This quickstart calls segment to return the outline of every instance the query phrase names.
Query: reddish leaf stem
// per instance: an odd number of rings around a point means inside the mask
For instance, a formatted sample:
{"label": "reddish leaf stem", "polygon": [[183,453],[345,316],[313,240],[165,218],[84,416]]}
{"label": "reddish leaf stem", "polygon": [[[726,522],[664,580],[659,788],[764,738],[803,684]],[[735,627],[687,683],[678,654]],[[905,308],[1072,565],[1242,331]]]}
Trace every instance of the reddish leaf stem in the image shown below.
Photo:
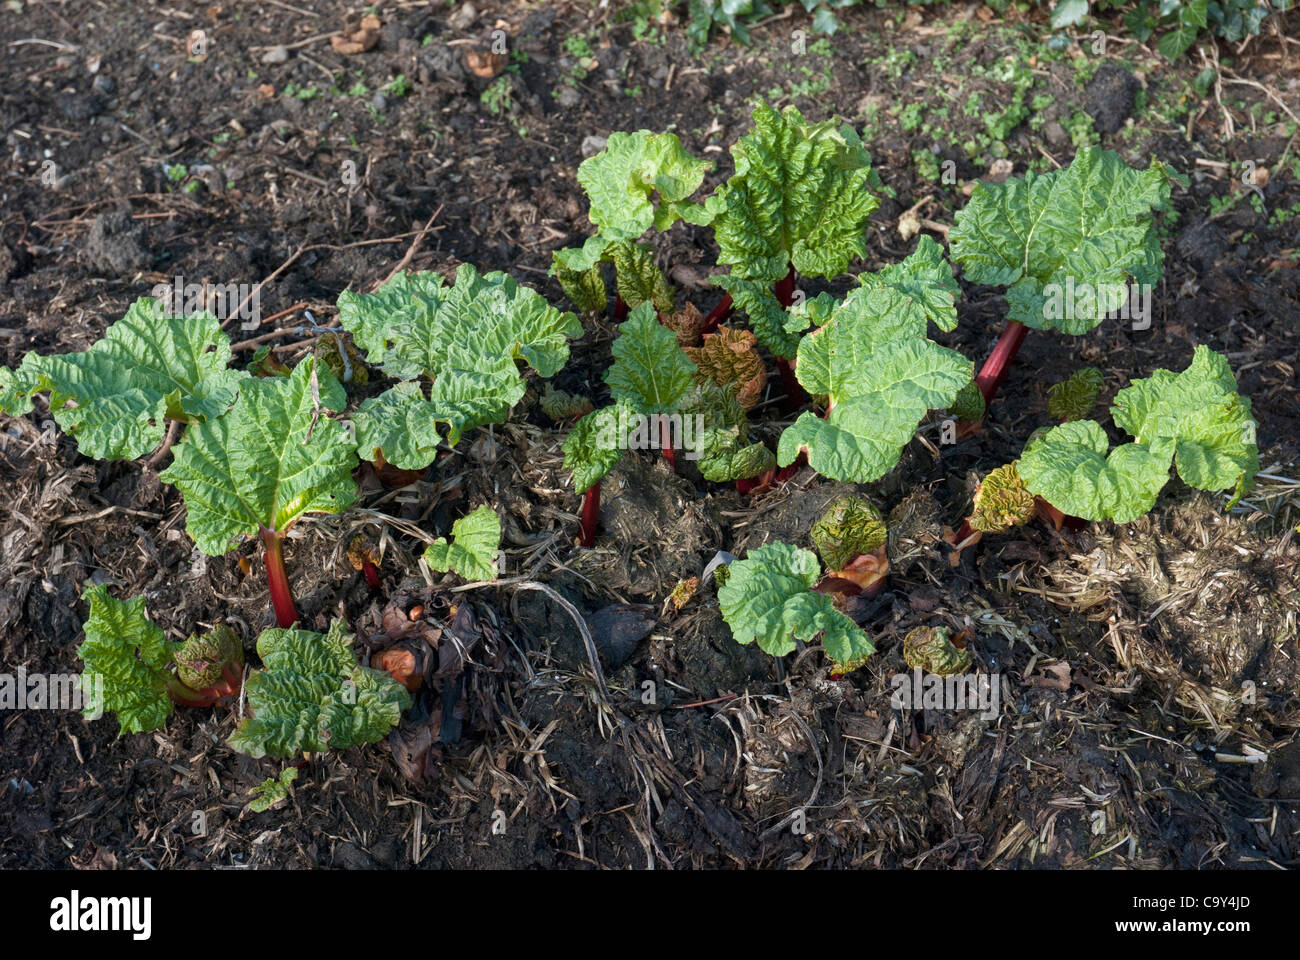
{"label": "reddish leaf stem", "polygon": [[362,565],[363,574],[368,585],[373,590],[381,590],[381,580],[377,569],[374,564],[367,560],[363,560]]}
{"label": "reddish leaf stem", "polygon": [[976,378],[976,383],[987,405],[991,403],[1002,383],[1024,340],[1029,328],[1019,322],[1011,321],[1001,334],[993,350],[981,368]]}
{"label": "reddish leaf stem", "polygon": [[673,447],[673,438],[669,419],[665,417],[660,419],[659,429],[660,433],[660,447],[663,456],[674,470],[676,469],[675,451]]}
{"label": "reddish leaf stem", "polygon": [[600,510],[600,482],[598,481],[586,490],[583,502],[580,531],[580,541],[582,546],[589,548],[594,545],[594,538]]}
{"label": "reddish leaf stem", "polygon": [[262,526],[260,534],[264,547],[264,561],[266,568],[267,578],[278,626],[286,629],[291,627],[299,620],[284,563],[282,534]]}
{"label": "reddish leaf stem", "polygon": [[620,323],[627,319],[629,308],[627,304],[621,296],[616,295],[616,298],[613,317],[614,321]]}
{"label": "reddish leaf stem", "polygon": [[703,334],[712,333],[723,322],[729,318],[733,308],[733,299],[731,294],[727,293],[706,317],[701,332]]}

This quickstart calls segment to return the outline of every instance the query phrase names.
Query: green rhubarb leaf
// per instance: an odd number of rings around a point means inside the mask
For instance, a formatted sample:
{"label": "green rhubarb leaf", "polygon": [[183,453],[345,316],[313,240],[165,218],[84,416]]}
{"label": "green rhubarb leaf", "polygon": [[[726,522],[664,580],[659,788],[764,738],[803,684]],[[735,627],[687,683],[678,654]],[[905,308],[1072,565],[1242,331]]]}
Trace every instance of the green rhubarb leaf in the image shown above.
{"label": "green rhubarb leaf", "polygon": [[871,290],[883,286],[890,287],[908,296],[918,310],[922,311],[927,319],[946,332],[955,329],[958,320],[955,301],[959,291],[951,266],[943,255],[942,247],[929,236],[921,236],[915,251],[901,262],[889,265],[876,273],[864,274],[859,277],[859,282]]}
{"label": "green rhubarb leaf", "polygon": [[254,812],[264,812],[279,802],[288,798],[290,785],[296,780],[299,773],[298,767],[290,766],[284,769],[278,777],[269,777],[261,784],[249,791],[256,795],[249,803],[250,809]]}
{"label": "green rhubarb leaf", "polygon": [[[144,732],[162,727],[174,708],[167,691],[171,650],[163,631],[145,616],[145,597],[137,597],[125,602],[112,598],[101,583],[82,594],[89,603],[90,616],[85,625],[85,639],[76,652],[83,662],[82,689],[88,692],[97,679],[103,679],[103,709],[116,713],[121,734]],[[94,719],[97,704],[88,703],[83,711],[87,719]]]}
{"label": "green rhubarb leaf", "polygon": [[732,265],[733,275],[773,283],[785,277],[791,265],[803,276],[833,276],[843,273],[852,259],[865,253],[865,221],[879,203],[868,187],[872,180],[870,159],[853,127],[830,120],[809,125],[795,107],[789,106],[780,113],[760,102],[753,113],[754,130],[731,147],[736,171],[708,201],[720,250],[719,263]]}
{"label": "green rhubarb leaf", "polygon": [[1259,468],[1258,449],[1250,401],[1238,395],[1237,384],[1225,357],[1203,345],[1196,346],[1191,364],[1181,374],[1159,369],[1149,378],[1136,380],[1117,394],[1111,411],[1114,422],[1134,436],[1138,443],[1153,447],[1164,440],[1174,443],[1177,473],[1189,486],[1208,491],[1238,488],[1241,494],[1248,490]]}
{"label": "green rhubarb leaf", "polygon": [[836,608],[830,596],[811,591],[821,574],[818,561],[813,552],[775,541],[750,551],[746,559],[731,563],[725,584],[718,589],[719,607],[737,642],[746,644],[757,641],[760,648],[774,656],[782,656],[795,650],[795,639],[811,642],[819,635],[826,653],[840,665],[857,665],[875,650],[864,631]]}
{"label": "green rhubarb leaf", "polygon": [[1080,150],[1069,168],[1040,175],[1032,172],[1000,184],[978,183],[964,209],[958,212],[949,238],[953,258],[963,266],[967,279],[978,284],[1008,286],[1009,318],[1036,329],[1055,329],[1072,334],[1085,333],[1105,319],[1100,296],[1084,303],[1068,294],[1120,290],[1129,278],[1154,286],[1162,276],[1163,254],[1151,220],[1153,211],[1167,205],[1176,173],[1157,160],[1145,171],[1128,167],[1116,153],[1093,147]]}
{"label": "green rhubarb leaf", "polygon": [[[452,287],[434,273],[400,274],[374,294],[359,295],[346,290],[339,298],[340,321],[367,354],[368,359],[399,379],[412,380],[423,374],[433,381],[428,402],[433,405],[434,419],[449,426],[448,441],[454,445],[463,431],[485,423],[502,422],[526,390],[514,361],[523,360],[544,378],[557,374],[569,357],[568,339],[582,336],[582,325],[574,314],[557,311],[535,292],[501,272],[480,275],[472,265],[461,264]],[[404,457],[412,470],[431,463],[433,446],[424,432],[414,444],[394,444],[393,455]],[[414,392],[406,391],[386,401],[389,405],[413,405],[423,411]],[[361,454],[373,458],[375,447],[361,445]],[[385,460],[397,464],[387,447],[380,445]],[[373,416],[385,409],[371,406],[366,415]],[[370,438],[387,431],[367,428]],[[428,460],[414,462],[428,453]]]}
{"label": "green rhubarb leaf", "polygon": [[229,667],[237,667],[242,671],[243,651],[241,640],[229,626],[219,625],[205,633],[191,635],[186,641],[175,648],[173,654],[177,676],[183,685],[194,691],[202,691],[217,684]]}
{"label": "green rhubarb leaf", "polygon": [[474,581],[496,580],[497,574],[497,557],[501,535],[501,521],[496,512],[485,504],[452,524],[452,544],[440,537],[426,548],[424,558],[431,568],[443,572],[451,570],[467,580]]}
{"label": "green rhubarb leaf", "polygon": [[629,421],[635,417],[635,412],[622,403],[597,410],[582,417],[566,437],[563,444],[564,468],[573,472],[576,491],[581,494],[598,482],[618,464],[627,448],[626,437],[630,428]]}
{"label": "green rhubarb leaf", "polygon": [[188,532],[205,554],[224,555],[239,538],[258,534],[263,527],[283,534],[300,516],[310,512],[337,513],[349,506],[357,494],[351,471],[357,464],[354,444],[343,425],[325,416],[327,410],[341,411],[347,402],[344,390],[331,373],[309,357],[301,361],[290,376],[243,380],[237,402],[225,416],[189,427],[182,442],[174,450],[174,462],[159,478],[178,487],[186,501]]}
{"label": "green rhubarb leaf", "polygon": [[674,294],[662,272],[655,263],[651,248],[645,244],[624,241],[608,245],[605,252],[615,267],[617,291],[629,308],[635,308],[647,302],[653,305],[656,311],[663,313],[672,313],[675,303]]}
{"label": "green rhubarb leaf", "polygon": [[1104,378],[1100,370],[1094,367],[1086,367],[1077,371],[1064,381],[1053,385],[1048,391],[1048,412],[1051,417],[1064,421],[1078,420],[1087,416],[1095,405],[1104,383]]}
{"label": "green rhubarb leaf", "polygon": [[379,396],[364,400],[352,418],[355,430],[357,452],[363,459],[375,461],[380,454],[385,460],[400,469],[419,470],[435,460],[437,448],[443,439],[438,427],[447,421],[425,397],[421,384],[416,381],[400,382]]}
{"label": "green rhubarb leaf", "polygon": [[761,442],[745,443],[745,431],[740,426],[708,428],[698,440],[698,468],[705,480],[722,483],[757,477],[776,467],[775,457],[769,448]]}
{"label": "green rhubarb leaf", "polygon": [[636,239],[652,226],[662,233],[680,218],[699,225],[708,224],[710,216],[703,206],[688,202],[687,198],[699,188],[710,165],[689,155],[673,133],[653,133],[643,130],[633,133],[616,132],[609,136],[606,148],[583,162],[578,169],[578,179],[589,199],[591,220],[599,229],[601,235],[611,240]]}
{"label": "green rhubarb leaf", "polygon": [[866,498],[846,496],[835,500],[810,529],[810,537],[828,570],[842,570],[858,557],[871,553],[884,546],[887,540],[887,529],[883,518],[878,509]]}
{"label": "green rhubarb leaf", "polygon": [[976,422],[982,419],[986,409],[986,404],[977,382],[973,378],[957,395],[948,408],[950,413],[962,420]]}
{"label": "green rhubarb leaf", "polygon": [[1138,443],[1126,443],[1109,452],[1109,441],[1101,426],[1091,419],[1066,422],[1030,441],[1017,464],[1017,471],[1028,490],[1067,514],[1093,521],[1109,519],[1122,523],[1140,518],[1153,507],[1160,491],[1167,481],[1174,450],[1173,442],[1162,439],[1151,448]]}
{"label": "green rhubarb leaf", "polygon": [[982,479],[974,495],[972,512],[968,522],[971,529],[983,533],[999,531],[1027,523],[1034,515],[1036,508],[1035,497],[1026,486],[1017,469],[1018,460],[993,470]]}
{"label": "green rhubarb leaf", "polygon": [[603,311],[606,306],[608,295],[601,264],[598,262],[583,270],[574,270],[565,266],[557,259],[553,265],[553,272],[565,294],[582,314],[594,314]]}
{"label": "green rhubarb leaf", "polygon": [[554,389],[548,382],[539,403],[543,411],[549,418],[558,423],[578,419],[593,411],[594,405],[588,397]]}
{"label": "green rhubarb leaf", "polygon": [[830,408],[824,419],[806,411],[780,437],[777,458],[782,467],[793,462],[803,450],[817,473],[841,481],[870,482],[892,470],[928,409],[948,409],[971,379],[974,365],[959,354],[926,339],[926,313],[910,296],[890,286],[855,288],[824,325],[802,339],[798,351],[795,376],[811,395],[827,398]]}
{"label": "green rhubarb leaf", "polygon": [[50,407],[59,426],[75,436],[81,453],[99,459],[134,459],[158,447],[164,439],[165,419],[194,424],[221,416],[235,400],[240,382],[249,374],[228,368],[232,348],[217,319],[206,314],[183,317],[167,317],[160,301],[141,297],[108,329],[104,337],[85,351],[45,356],[27,353],[17,371],[0,371],[0,410],[16,416],[31,412],[31,395],[48,391]]}
{"label": "green rhubarb leaf", "polygon": [[910,668],[945,677],[965,672],[973,661],[973,655],[968,646],[957,646],[952,642],[950,630],[945,626],[929,627],[922,626],[912,630],[905,636],[903,646],[904,661]]}
{"label": "green rhubarb leaf", "polygon": [[588,271],[605,259],[605,251],[611,240],[598,234],[587,238],[582,247],[561,249],[553,252],[553,260],[550,274],[558,276],[561,270],[577,273]]}
{"label": "green rhubarb leaf", "polygon": [[268,629],[259,636],[256,647],[264,668],[252,672],[245,686],[250,713],[228,742],[233,749],[253,757],[288,757],[300,752],[323,752],[382,740],[400,720],[401,712],[412,704],[408,692],[387,674],[358,664],[344,622],[335,619],[326,635],[298,629]]}
{"label": "green rhubarb leaf", "polygon": [[619,326],[619,335],[611,348],[615,361],[603,376],[615,400],[624,403],[637,413],[647,415],[674,412],[682,399],[692,387],[697,368],[680,347],[672,331],[657,322],[655,308],[647,302],[632,311],[627,320]]}

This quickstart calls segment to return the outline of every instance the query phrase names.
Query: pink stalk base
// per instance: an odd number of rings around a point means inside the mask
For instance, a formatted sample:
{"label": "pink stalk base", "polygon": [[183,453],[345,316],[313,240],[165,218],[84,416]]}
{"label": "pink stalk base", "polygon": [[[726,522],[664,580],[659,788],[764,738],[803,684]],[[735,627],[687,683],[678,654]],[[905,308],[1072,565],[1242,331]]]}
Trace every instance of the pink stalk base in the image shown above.
{"label": "pink stalk base", "polygon": [[660,446],[662,455],[668,462],[675,471],[676,467],[675,451],[672,445],[674,439],[669,422],[665,419],[660,421]]}
{"label": "pink stalk base", "polygon": [[1002,383],[1024,340],[1029,328],[1018,322],[1012,321],[1006,327],[976,378],[976,383],[987,405],[991,403]]}
{"label": "pink stalk base", "polygon": [[613,318],[615,322],[623,322],[627,317],[629,312],[629,308],[627,304],[621,296],[616,296]]}
{"label": "pink stalk base", "polygon": [[600,483],[598,482],[587,489],[584,495],[580,529],[580,542],[583,547],[589,548],[594,545],[594,538],[600,510]]}
{"label": "pink stalk base", "polygon": [[703,334],[711,333],[722,323],[728,319],[732,311],[733,305],[733,298],[728,292],[705,319],[701,332]]}
{"label": "pink stalk base", "polygon": [[260,534],[264,547],[264,562],[266,567],[268,583],[278,626],[285,629],[292,627],[299,619],[284,564],[282,536],[276,531],[263,527]]}

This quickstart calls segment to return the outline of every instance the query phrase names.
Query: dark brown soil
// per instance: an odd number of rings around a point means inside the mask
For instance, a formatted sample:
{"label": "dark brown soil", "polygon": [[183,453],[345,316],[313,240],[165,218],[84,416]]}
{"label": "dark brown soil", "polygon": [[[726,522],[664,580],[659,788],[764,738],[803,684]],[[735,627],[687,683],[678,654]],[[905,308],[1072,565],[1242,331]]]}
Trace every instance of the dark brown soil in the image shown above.
{"label": "dark brown soil", "polygon": [[[386,591],[428,595],[430,623],[445,627],[469,603],[491,652],[470,669],[460,736],[440,747],[424,782],[410,782],[384,744],[317,757],[304,766],[287,805],[252,814],[249,789],[282,767],[229,751],[230,711],[180,711],[156,734],[115,738],[113,722],[52,711],[0,711],[0,865],[7,867],[1014,867],[1272,867],[1297,864],[1300,792],[1297,754],[1300,579],[1297,366],[1300,343],[1300,135],[1300,47],[1270,35],[1220,55],[1237,82],[1201,98],[1190,85],[1206,64],[1161,65],[1137,44],[1111,44],[1104,58],[1038,57],[1043,22],[988,20],[961,7],[848,11],[828,44],[792,53],[790,30],[806,25],[802,12],[759,28],[749,49],[720,40],[693,57],[678,26],[637,38],[632,22],[579,6],[376,4],[384,27],[375,50],[345,57],[319,36],[359,23],[343,2],[297,0],[292,4],[157,7],[111,1],[84,9],[37,3],[0,21],[7,77],[0,94],[7,163],[0,201],[0,363],[15,366],[25,352],[81,350],[157,282],[262,282],[266,316],[305,302],[320,323],[332,321],[336,296],[387,277],[433,216],[407,267],[451,271],[460,262],[509,271],[560,303],[550,253],[589,232],[575,167],[613,130],[670,129],[714,165],[706,191],[732,170],[726,149],[748,128],[752,95],[863,125],[889,196],[871,222],[868,270],[911,250],[896,228],[904,210],[949,225],[968,184],[1004,149],[1016,172],[1068,164],[1084,116],[1097,141],[1139,162],[1154,154],[1193,177],[1161,225],[1168,260],[1149,331],[1108,323],[1083,338],[1031,334],[981,434],[946,448],[929,422],[893,474],[863,490],[891,512],[893,574],[864,617],[880,653],[851,678],[834,681],[816,649],[776,661],[730,639],[710,583],[678,614],[664,603],[677,582],[699,574],[714,554],[781,540],[804,546],[817,511],[846,488],[808,473],[756,499],[673,472],[648,453],[630,456],[607,483],[602,536],[590,554],[573,547],[579,502],[561,465],[560,436],[527,398],[507,425],[469,437],[400,500],[367,481],[362,511],[300,523],[286,553],[307,624],[347,617],[363,646],[381,628],[383,608],[342,553],[355,532],[382,545]],[[0,652],[4,672],[75,672],[87,583],[110,582],[118,596],[146,595],[150,614],[173,638],[225,621],[251,643],[271,618],[252,545],[226,558],[205,558],[184,534],[184,504],[139,463],[90,462],[38,412],[0,425]],[[986,541],[955,571],[937,544],[969,504],[974,478],[1010,459],[1046,416],[1046,387],[1086,364],[1106,372],[1105,398],[1154,367],[1184,368],[1198,342],[1227,353],[1258,420],[1264,480],[1234,512],[1172,483],[1153,516],[1061,536],[1040,527]],[[648,628],[627,657],[602,629],[599,677],[575,621],[551,595],[504,586],[453,594],[454,578],[429,592],[416,564],[423,542],[482,501],[504,515],[507,579],[528,574],[591,617]],[[971,625],[978,666],[1002,676],[1000,716],[889,707],[904,634],[920,624]],[[680,225],[657,243],[684,296],[711,307],[709,233]],[[1027,63],[1041,102],[1002,142],[965,151],[1014,90],[995,70],[1009,56]],[[936,338],[978,360],[1004,322],[997,291],[964,286],[957,331]],[[600,397],[613,326],[593,320],[555,386]],[[464,51],[490,42],[503,29],[513,52],[503,86],[466,70]],[[301,311],[283,319],[282,359],[306,350]],[[1257,205],[1239,180],[1242,160],[1273,170]],[[928,178],[916,158],[935,150],[957,170],[953,185]],[[949,111],[927,131],[898,114],[909,103]],[[186,38],[203,29],[207,55],[187,56]],[[772,441],[781,427],[773,404],[759,434]],[[592,69],[565,40],[590,39]],[[1281,32],[1300,36],[1300,13],[1289,14]]]}

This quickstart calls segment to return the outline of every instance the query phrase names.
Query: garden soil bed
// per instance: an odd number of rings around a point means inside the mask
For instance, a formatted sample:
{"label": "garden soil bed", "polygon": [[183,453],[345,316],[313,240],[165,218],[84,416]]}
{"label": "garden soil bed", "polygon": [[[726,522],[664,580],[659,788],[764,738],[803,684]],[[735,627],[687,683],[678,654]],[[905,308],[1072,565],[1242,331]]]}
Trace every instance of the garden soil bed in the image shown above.
{"label": "garden soil bed", "polygon": [[[930,421],[891,475],[862,489],[890,512],[892,574],[863,621],[880,652],[861,671],[836,681],[815,649],[777,661],[731,640],[709,583],[678,612],[666,598],[722,549],[735,554],[776,539],[805,546],[818,509],[847,488],[805,472],[753,499],[637,453],[608,478],[596,550],[576,548],[578,500],[534,384],[508,424],[471,435],[397,496],[364,477],[363,511],[300,522],[285,551],[306,624],[346,617],[363,645],[382,633],[385,606],[343,556],[358,532],[382,548],[385,593],[443,629],[470,630],[480,641],[453,736],[414,782],[385,743],[309,759],[286,805],[252,814],[248,790],[283,766],[230,751],[234,713],[178,710],[162,731],[117,738],[114,723],[56,711],[0,711],[0,867],[467,867],[1276,867],[1300,860],[1300,565],[1298,485],[1270,478],[1237,509],[1172,483],[1149,518],[1062,535],[1038,526],[987,540],[952,569],[941,539],[966,514],[975,478],[1010,459],[1045,416],[1046,387],[1086,364],[1106,373],[1105,397],[1156,367],[1183,369],[1199,342],[1227,354],[1258,420],[1261,461],[1270,477],[1299,477],[1300,140],[1286,123],[1300,111],[1300,47],[1270,35],[1221,54],[1236,83],[1198,93],[1199,55],[1171,68],[1132,42],[1046,57],[1043,20],[1002,20],[975,6],[844,11],[837,35],[796,51],[802,11],[759,27],[749,49],[720,39],[693,55],[679,26],[647,27],[581,6],[377,4],[383,26],[374,50],[346,56],[316,36],[359,25],[360,9],[340,3],[162,5],[111,1],[80,9],[38,2],[1,21],[8,82],[0,91],[7,163],[0,196],[0,363],[15,366],[25,352],[82,350],[158,282],[266,283],[263,316],[306,303],[318,323],[331,324],[340,290],[369,290],[398,265],[449,273],[461,262],[508,271],[561,304],[549,258],[590,232],[575,167],[614,130],[671,130],[713,166],[705,191],[731,171],[727,148],[748,129],[751,96],[798,104],[814,120],[834,111],[861,127],[889,192],[871,221],[866,271],[901,258],[915,244],[897,229],[905,211],[944,226],[1001,152],[1016,173],[1068,164],[1077,143],[1098,142],[1144,164],[1152,154],[1193,177],[1161,224],[1167,263],[1148,330],[1110,322],[1083,338],[1031,334],[980,434],[947,447]],[[173,639],[224,621],[251,643],[271,619],[253,545],[224,558],[205,558],[185,535],[182,500],[140,464],[90,461],[37,413],[0,423],[0,655],[4,672],[75,673],[87,581],[147,598],[149,613]],[[890,677],[904,671],[900,639],[915,626],[972,626],[977,664],[1001,676],[1000,715],[890,709]],[[507,580],[543,583],[554,592],[425,582],[411,525],[433,537],[484,500],[503,514]],[[996,291],[963,285],[958,330],[935,338],[979,361],[997,338],[1004,306]],[[656,240],[682,294],[708,310],[706,232],[683,225]],[[600,398],[614,325],[592,320],[555,386]],[[1003,63],[1026,68],[1028,117],[992,143],[983,116],[1013,97]],[[509,38],[504,81],[475,75],[465,52],[490,49],[495,29]],[[282,359],[311,348],[301,311],[232,339],[258,338],[283,322]],[[560,596],[596,625],[597,667]],[[1243,160],[1273,169],[1258,196],[1240,182]],[[773,442],[783,421],[773,403],[759,434]],[[187,55],[193,30],[204,30],[206,55]]]}

